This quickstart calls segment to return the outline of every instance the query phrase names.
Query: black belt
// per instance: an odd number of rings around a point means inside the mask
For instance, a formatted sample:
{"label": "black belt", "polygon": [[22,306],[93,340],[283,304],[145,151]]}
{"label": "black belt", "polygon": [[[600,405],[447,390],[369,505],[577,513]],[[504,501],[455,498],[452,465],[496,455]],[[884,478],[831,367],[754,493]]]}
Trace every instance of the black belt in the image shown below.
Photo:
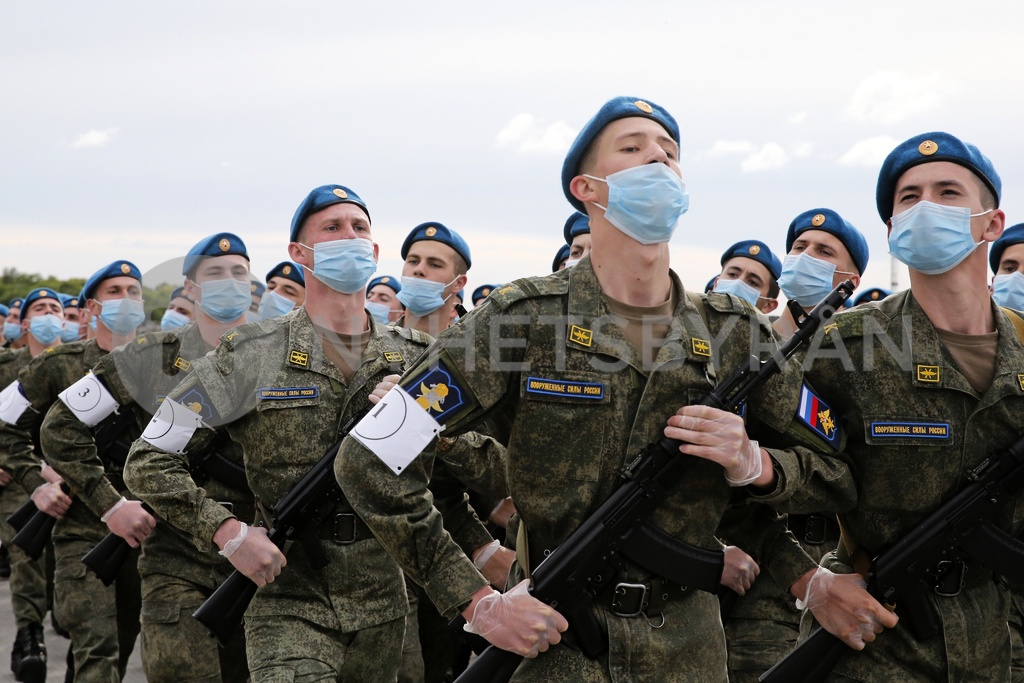
{"label": "black belt", "polygon": [[329,516],[319,524],[319,538],[326,541],[330,541],[338,545],[346,545],[368,539],[374,538],[373,533],[365,522],[354,513],[337,513]]}
{"label": "black belt", "polygon": [[597,603],[602,605],[614,615],[627,618],[641,616],[652,617],[660,615],[664,606],[672,600],[681,597],[687,593],[687,587],[656,577],[646,582],[619,582],[610,584],[596,599]]}
{"label": "black belt", "polygon": [[978,562],[952,561],[944,561],[939,563],[929,580],[936,595],[942,597],[954,597],[958,595],[965,589],[971,589],[993,580],[993,574],[991,570]]}
{"label": "black belt", "polygon": [[787,525],[798,541],[812,545],[821,545],[828,541],[838,541],[840,534],[838,522],[834,517],[817,514],[797,515],[789,514]]}

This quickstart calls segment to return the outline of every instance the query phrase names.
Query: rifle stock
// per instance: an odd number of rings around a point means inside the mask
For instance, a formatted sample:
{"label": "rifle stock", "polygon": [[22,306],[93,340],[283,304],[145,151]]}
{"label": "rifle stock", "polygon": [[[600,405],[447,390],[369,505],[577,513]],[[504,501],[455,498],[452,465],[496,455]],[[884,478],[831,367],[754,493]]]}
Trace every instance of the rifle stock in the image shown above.
{"label": "rifle stock", "polygon": [[[629,557],[629,542],[662,502],[672,495],[682,482],[685,471],[692,459],[679,456],[680,441],[663,437],[645,448],[626,468],[626,481],[590,516],[532,571],[530,592],[536,598],[556,608],[567,617],[581,651],[589,658],[596,658],[608,648],[590,607],[595,597],[608,587],[611,578],[602,571],[609,556],[622,555]],[[697,404],[734,411],[781,369],[783,363],[808,342],[823,320],[830,318],[853,291],[852,282],[844,281],[811,312],[800,316],[797,333],[764,362],[752,356],[751,363],[739,368]],[[522,659],[514,653],[488,654],[495,646],[491,646],[458,677],[455,683],[491,683],[508,681],[516,667],[507,662]],[[721,574],[720,562],[717,575],[710,581],[702,566],[694,575],[704,578],[687,585],[715,593]],[[694,547],[690,560],[697,565],[704,554]]]}
{"label": "rifle stock", "polygon": [[[23,550],[33,560],[39,559],[50,540],[57,519],[35,508],[31,516],[14,537],[12,543]],[[63,481],[60,485],[61,489],[66,495],[70,495],[70,488]]]}
{"label": "rifle stock", "polygon": [[[132,551],[132,547],[123,538],[111,532],[81,559],[82,563],[94,572],[106,586],[110,586],[116,578],[122,566]],[[145,511],[155,516],[154,511],[144,502],[142,506]]]}
{"label": "rifle stock", "polygon": [[37,511],[37,509],[33,501],[29,498],[20,506],[7,518],[6,522],[18,533]]}

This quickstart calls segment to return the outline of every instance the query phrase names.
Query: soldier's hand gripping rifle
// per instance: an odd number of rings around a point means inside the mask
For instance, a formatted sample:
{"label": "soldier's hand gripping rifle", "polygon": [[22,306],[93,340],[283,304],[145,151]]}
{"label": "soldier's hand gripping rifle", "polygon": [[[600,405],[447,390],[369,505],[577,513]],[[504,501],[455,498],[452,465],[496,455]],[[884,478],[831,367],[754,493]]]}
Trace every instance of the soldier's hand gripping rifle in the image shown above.
{"label": "soldier's hand gripping rifle", "polygon": [[[919,640],[934,636],[942,626],[928,594],[952,583],[956,595],[963,586],[966,560],[983,565],[996,573],[1024,581],[1024,543],[998,528],[994,523],[1002,506],[1018,497],[1024,489],[1024,439],[1023,435],[1007,448],[992,455],[967,474],[970,483],[918,524],[887,550],[873,559],[867,578],[867,590],[878,602],[895,608],[903,625]],[[764,683],[814,682],[824,680],[847,649],[843,642],[820,627],[758,679]]]}
{"label": "soldier's hand gripping rifle", "polygon": [[[720,580],[723,560],[721,551],[711,551],[677,541],[645,523],[660,504],[675,492],[691,459],[680,454],[681,441],[663,437],[645,448],[626,468],[626,482],[532,571],[530,594],[559,611],[567,618],[582,652],[591,659],[599,656],[608,648],[591,609],[595,597],[608,588],[611,577],[607,575],[608,560],[616,555],[624,556],[654,573],[690,587],[715,592]],[[853,291],[852,282],[844,281],[808,314],[797,306],[798,331],[765,362],[753,357],[701,400],[698,404],[730,411],[736,410],[782,368],[783,363],[809,341],[823,321],[831,317]],[[521,655],[489,646],[458,679],[456,683],[490,683],[508,681],[521,661]],[[632,552],[642,535],[660,534],[664,543],[671,546],[673,555],[686,557],[685,567],[660,564],[648,554],[639,557]]]}

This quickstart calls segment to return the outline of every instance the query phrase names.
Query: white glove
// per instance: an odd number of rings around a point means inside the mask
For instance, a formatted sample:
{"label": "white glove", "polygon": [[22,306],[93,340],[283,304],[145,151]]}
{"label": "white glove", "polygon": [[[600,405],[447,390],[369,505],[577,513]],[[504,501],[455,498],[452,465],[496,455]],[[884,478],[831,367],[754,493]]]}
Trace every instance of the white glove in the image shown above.
{"label": "white glove", "polygon": [[468,632],[480,635],[497,647],[514,652],[526,658],[536,657],[539,652],[546,651],[550,645],[560,643],[561,633],[569,627],[565,618],[549,606],[529,595],[529,580],[525,580],[506,593],[492,592],[478,601],[464,628]]}
{"label": "white glove", "polygon": [[867,592],[865,580],[858,574],[838,574],[819,566],[808,581],[804,598],[795,600],[798,609],[809,609],[817,620],[825,629],[842,640],[850,647],[857,650],[863,649],[866,643],[874,641],[877,634],[882,632],[883,628],[893,628],[899,620],[895,614],[887,610]]}

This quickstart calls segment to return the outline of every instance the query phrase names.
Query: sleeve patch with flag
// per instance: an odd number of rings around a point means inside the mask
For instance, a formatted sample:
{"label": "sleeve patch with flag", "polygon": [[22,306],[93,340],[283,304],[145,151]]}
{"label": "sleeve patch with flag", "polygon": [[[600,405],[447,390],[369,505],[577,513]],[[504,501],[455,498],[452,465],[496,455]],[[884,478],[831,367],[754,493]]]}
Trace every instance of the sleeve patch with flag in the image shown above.
{"label": "sleeve patch with flag", "polygon": [[804,384],[801,390],[800,402],[797,413],[798,419],[820,436],[834,448],[838,446],[839,436],[838,417],[826,403]]}

